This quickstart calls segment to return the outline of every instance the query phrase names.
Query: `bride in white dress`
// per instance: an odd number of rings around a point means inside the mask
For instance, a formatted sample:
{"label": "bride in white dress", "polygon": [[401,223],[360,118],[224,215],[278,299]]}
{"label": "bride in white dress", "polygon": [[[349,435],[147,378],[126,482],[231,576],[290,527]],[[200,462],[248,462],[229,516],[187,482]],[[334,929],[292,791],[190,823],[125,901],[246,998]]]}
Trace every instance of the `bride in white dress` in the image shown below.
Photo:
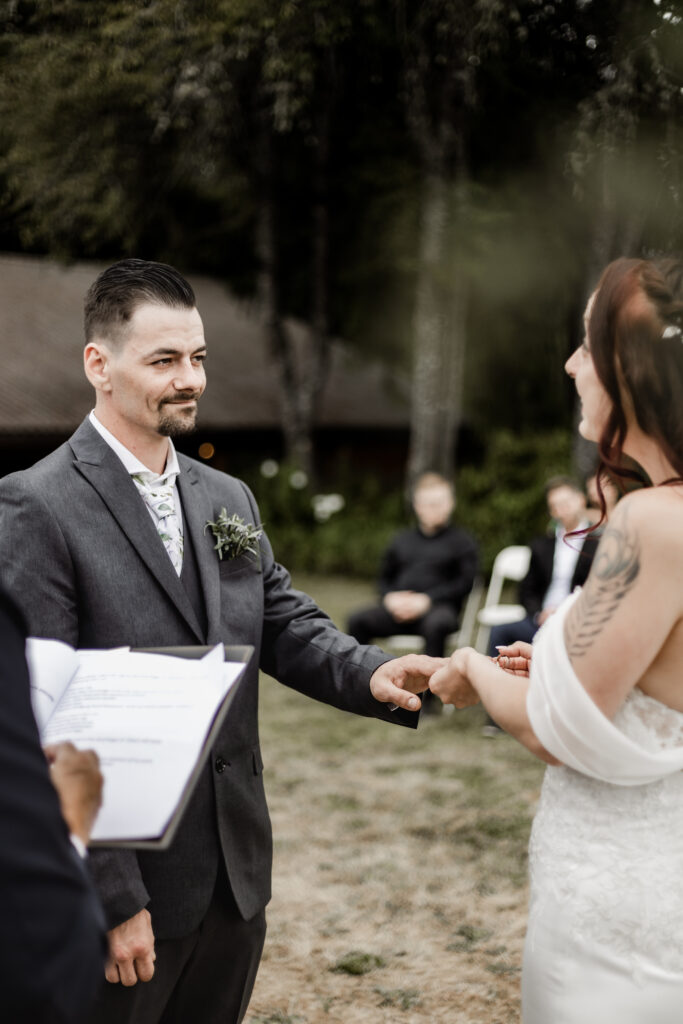
{"label": "bride in white dress", "polygon": [[518,644],[502,650],[498,665],[470,649],[460,649],[432,679],[430,688],[446,702],[462,708],[481,699],[492,717],[548,765],[530,841],[531,895],[522,984],[524,1024],[679,1024],[683,1019],[683,342],[682,264],[618,259],[606,269],[586,310],[586,339],[565,364],[582,402],[581,434],[598,442],[603,464],[615,478],[637,475],[623,465],[626,454],[642,468],[647,486],[623,497],[610,517],[584,590],[571,596],[538,633],[533,646]]}

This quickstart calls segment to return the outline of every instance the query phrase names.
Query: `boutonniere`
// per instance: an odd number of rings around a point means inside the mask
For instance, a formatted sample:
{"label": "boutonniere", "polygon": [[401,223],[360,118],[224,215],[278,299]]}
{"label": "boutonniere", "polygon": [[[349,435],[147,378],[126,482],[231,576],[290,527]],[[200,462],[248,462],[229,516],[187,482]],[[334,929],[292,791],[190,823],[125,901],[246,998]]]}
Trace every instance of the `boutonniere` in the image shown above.
{"label": "boutonniere", "polygon": [[246,553],[258,556],[258,541],[262,534],[262,529],[246,522],[236,514],[229,516],[224,506],[215,521],[207,521],[203,532],[210,528],[216,542],[214,548],[218,553],[219,559],[227,558],[232,559]]}

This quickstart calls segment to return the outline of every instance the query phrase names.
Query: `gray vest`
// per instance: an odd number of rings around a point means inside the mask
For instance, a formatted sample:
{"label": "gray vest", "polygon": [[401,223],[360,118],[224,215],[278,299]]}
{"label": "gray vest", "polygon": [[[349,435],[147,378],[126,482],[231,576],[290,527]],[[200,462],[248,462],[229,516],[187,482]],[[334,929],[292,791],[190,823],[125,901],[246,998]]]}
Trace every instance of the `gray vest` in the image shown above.
{"label": "gray vest", "polygon": [[204,637],[205,643],[208,627],[208,622],[203,590],[201,584],[194,545],[190,532],[185,524],[183,543],[183,561],[180,579],[191,602]]}

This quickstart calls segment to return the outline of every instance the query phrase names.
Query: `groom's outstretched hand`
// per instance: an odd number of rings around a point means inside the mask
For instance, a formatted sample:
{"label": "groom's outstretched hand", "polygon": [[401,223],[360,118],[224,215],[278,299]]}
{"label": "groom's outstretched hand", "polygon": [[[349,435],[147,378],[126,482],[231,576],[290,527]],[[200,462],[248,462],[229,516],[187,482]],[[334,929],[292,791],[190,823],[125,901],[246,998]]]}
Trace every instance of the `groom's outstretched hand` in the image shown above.
{"label": "groom's outstretched hand", "polygon": [[386,662],[375,671],[370,680],[370,689],[376,700],[412,711],[418,711],[422,703],[416,695],[429,689],[429,681],[432,675],[446,663],[445,659],[430,657],[425,655],[412,654]]}

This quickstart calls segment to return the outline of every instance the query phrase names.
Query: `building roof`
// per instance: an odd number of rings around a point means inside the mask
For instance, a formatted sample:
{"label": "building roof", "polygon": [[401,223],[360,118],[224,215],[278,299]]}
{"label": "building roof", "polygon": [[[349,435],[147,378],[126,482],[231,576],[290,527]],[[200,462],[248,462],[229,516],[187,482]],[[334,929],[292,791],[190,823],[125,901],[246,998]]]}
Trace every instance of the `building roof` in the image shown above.
{"label": "building roof", "polygon": [[[84,295],[102,266],[88,262],[65,266],[44,258],[0,253],[0,344],[3,355],[3,379],[0,394],[0,434],[72,432],[93,405],[93,392],[84,375],[82,365],[83,334],[82,313]],[[209,355],[207,366],[208,386],[200,405],[199,425],[202,429],[223,430],[277,428],[280,424],[278,383],[275,363],[269,353],[266,336],[254,305],[236,300],[220,282],[206,277],[188,275],[197,297],[197,305],[203,319]],[[381,363],[362,361],[349,345],[336,340],[332,344],[332,367],[321,403],[317,425],[326,427],[383,428],[406,427],[408,422],[408,389],[405,381]],[[300,341],[305,337],[303,325],[288,321],[288,327]]]}

